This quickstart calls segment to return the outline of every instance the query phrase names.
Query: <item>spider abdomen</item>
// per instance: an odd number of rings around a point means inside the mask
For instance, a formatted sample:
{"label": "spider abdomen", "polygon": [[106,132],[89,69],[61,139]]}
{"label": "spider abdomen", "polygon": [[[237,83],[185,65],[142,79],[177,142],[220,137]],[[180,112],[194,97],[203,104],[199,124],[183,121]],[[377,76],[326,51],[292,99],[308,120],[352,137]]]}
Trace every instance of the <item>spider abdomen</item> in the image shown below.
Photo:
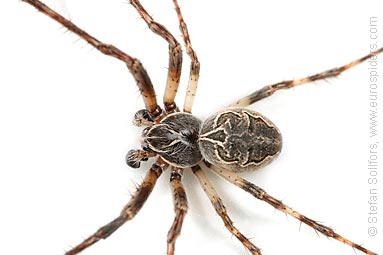
{"label": "spider abdomen", "polygon": [[199,144],[201,153],[204,159],[213,164],[235,172],[244,171],[261,167],[268,163],[280,153],[282,144],[282,138],[278,129],[269,119],[255,111],[243,108],[230,108],[219,112],[208,118],[202,125],[199,138]]}
{"label": "spider abdomen", "polygon": [[144,149],[156,152],[159,155],[167,162],[172,165],[183,168],[195,165],[202,159],[198,144],[198,138],[201,122],[198,118],[188,113],[177,112],[169,115],[162,119],[161,122],[145,129],[143,135],[143,143],[142,145]]}

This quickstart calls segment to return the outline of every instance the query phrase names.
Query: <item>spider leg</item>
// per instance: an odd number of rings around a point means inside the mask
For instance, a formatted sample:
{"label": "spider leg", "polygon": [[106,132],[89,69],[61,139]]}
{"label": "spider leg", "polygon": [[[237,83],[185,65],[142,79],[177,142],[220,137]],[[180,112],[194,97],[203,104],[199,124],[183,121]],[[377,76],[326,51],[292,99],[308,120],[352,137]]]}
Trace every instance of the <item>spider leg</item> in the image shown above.
{"label": "spider leg", "polygon": [[188,206],[186,194],[183,186],[181,180],[183,172],[183,169],[177,168],[172,168],[170,176],[170,182],[172,187],[173,193],[174,208],[175,212],[175,217],[172,225],[168,232],[167,241],[167,255],[174,255],[175,248],[175,244],[176,240],[180,234],[184,218],[187,212]]}
{"label": "spider leg", "polygon": [[178,17],[179,23],[179,27],[182,34],[183,38],[186,48],[187,53],[191,59],[189,78],[186,95],[185,98],[183,111],[191,113],[192,108],[198,83],[200,67],[200,63],[195,52],[192,47],[188,31],[187,26],[184,20],[179,6],[177,0],[173,0]]}
{"label": "spider leg", "polygon": [[205,162],[213,171],[228,181],[235,185],[254,196],[254,197],[263,201],[269,204],[275,208],[293,217],[311,227],[315,230],[319,232],[328,237],[332,238],[341,242],[348,245],[353,248],[361,251],[366,254],[373,255],[379,255],[363,247],[340,235],[330,228],[312,219],[305,216],[286,205],[279,200],[275,198],[270,195],[264,190],[256,185],[242,178],[235,173],[215,166]]}
{"label": "spider leg", "polygon": [[245,97],[244,97],[229,106],[236,107],[245,107],[250,105],[260,100],[270,96],[275,92],[282,89],[286,89],[290,88],[315,81],[335,77],[339,75],[345,71],[365,61],[370,58],[375,56],[383,52],[383,47],[366,55],[349,63],[339,67],[334,68],[312,75],[308,76],[304,78],[293,80],[288,80],[265,86],[262,88],[252,93]]}
{"label": "spider leg", "polygon": [[169,63],[167,83],[164,96],[164,105],[166,112],[170,113],[173,112],[178,111],[177,107],[174,101],[179,85],[181,73],[182,65],[182,51],[181,46],[172,34],[162,25],[156,22],[147,12],[138,0],[130,0],[130,2],[134,7],[137,11],[141,17],[147,24],[151,31],[160,36],[164,39],[169,43]]}
{"label": "spider leg", "polygon": [[70,31],[74,33],[98,50],[104,54],[118,59],[125,62],[130,72],[136,81],[141,94],[144,101],[145,107],[148,111],[153,119],[158,119],[161,115],[162,111],[157,102],[154,88],[150,79],[146,71],[139,60],[125,53],[113,45],[103,43],[83,30],[67,19],[43,3],[37,0],[21,0],[23,1],[35,7],[35,8],[59,23]]}
{"label": "spider leg", "polygon": [[197,178],[211,202],[218,215],[222,218],[226,228],[254,255],[261,255],[261,250],[253,244],[234,226],[232,221],[228,215],[226,209],[219,196],[216,192],[214,188],[207,177],[202,170],[200,166],[193,166],[192,169]]}
{"label": "spider leg", "polygon": [[85,249],[92,245],[101,239],[105,239],[109,236],[126,222],[132,219],[139,211],[142,207],[149,196],[155,185],[157,180],[164,170],[168,165],[159,158],[152,166],[142,182],[133,195],[131,199],[121,212],[119,216],[107,224],[100,228],[93,234],[87,238],[82,242],[64,254],[67,255],[74,255],[79,253]]}

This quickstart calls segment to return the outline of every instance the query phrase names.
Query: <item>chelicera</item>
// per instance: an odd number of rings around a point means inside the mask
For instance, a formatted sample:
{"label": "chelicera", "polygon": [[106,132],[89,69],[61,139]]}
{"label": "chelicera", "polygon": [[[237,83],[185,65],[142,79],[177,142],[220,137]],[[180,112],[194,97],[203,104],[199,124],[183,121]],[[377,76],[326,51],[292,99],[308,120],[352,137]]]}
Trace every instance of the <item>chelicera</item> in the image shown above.
{"label": "chelicera", "polygon": [[204,172],[210,169],[223,178],[260,200],[308,225],[316,231],[347,245],[366,254],[377,255],[371,251],[337,233],[332,229],[302,214],[270,195],[262,188],[240,177],[236,172],[251,171],[268,164],[279,155],[282,147],[281,134],[276,126],[265,116],[246,107],[271,95],[276,91],[293,87],[315,81],[334,77],[351,68],[382,52],[383,48],[375,49],[370,53],[345,65],[320,72],[300,79],[288,80],[265,86],[232,104],[202,121],[191,113],[198,82],[200,64],[196,54],[192,47],[188,30],[177,1],[173,0],[184,44],[191,61],[187,91],[182,111],[174,104],[180,79],[182,62],[182,52],[181,45],[167,29],[151,17],[138,0],[130,0],[130,2],[151,30],[169,43],[169,59],[168,78],[163,101],[163,109],[158,105],[154,88],[148,74],[140,61],[112,45],[101,42],[38,0],[23,0],[62,25],[104,54],[114,57],[125,63],[136,82],[145,104],[145,109],[137,112],[134,118],[134,123],[139,126],[144,126],[141,139],[141,150],[130,150],[125,158],[128,165],[135,168],[140,167],[140,162],[154,157],[154,162],[148,171],[144,179],[119,215],[66,253],[68,255],[77,254],[102,239],[106,239],[125,223],[133,218],[140,210],[149,196],[161,174],[166,170],[170,170],[170,182],[173,194],[175,217],[167,237],[167,255],[174,255],[176,241],[181,232],[183,221],[188,209],[186,193],[181,180],[184,170],[191,170],[197,178],[225,226],[244,246],[252,254],[260,255],[262,251],[237,229],[230,218],[222,201]]}

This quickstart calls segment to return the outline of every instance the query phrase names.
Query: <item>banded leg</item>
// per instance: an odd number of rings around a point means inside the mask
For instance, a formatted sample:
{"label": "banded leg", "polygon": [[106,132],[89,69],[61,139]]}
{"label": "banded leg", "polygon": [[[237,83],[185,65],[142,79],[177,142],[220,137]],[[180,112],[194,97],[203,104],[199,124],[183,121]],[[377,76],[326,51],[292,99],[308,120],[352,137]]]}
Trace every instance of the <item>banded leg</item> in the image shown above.
{"label": "banded leg", "polygon": [[161,114],[162,110],[158,105],[156,99],[155,91],[151,81],[146,71],[139,60],[125,53],[113,45],[103,43],[83,30],[67,19],[40,1],[36,0],[21,0],[23,1],[35,7],[35,8],[59,23],[70,31],[74,33],[98,50],[104,54],[118,59],[124,62],[127,66],[130,72],[136,81],[139,89],[144,101],[145,107],[148,111],[153,119],[158,118]]}
{"label": "banded leg", "polygon": [[180,234],[184,218],[187,212],[188,208],[187,197],[183,186],[181,180],[183,172],[183,169],[177,168],[173,168],[170,175],[170,181],[172,188],[174,205],[175,217],[172,225],[168,232],[167,241],[167,255],[174,255],[175,248],[175,244],[176,240]]}
{"label": "banded leg", "polygon": [[256,185],[242,178],[235,173],[215,166],[205,162],[213,171],[228,181],[249,193],[258,199],[264,201],[272,206],[277,209],[293,217],[307,225],[326,236],[332,238],[341,242],[348,245],[353,248],[361,251],[366,254],[373,255],[379,255],[347,239],[334,231],[330,228],[314,220],[309,218],[294,210],[290,207],[286,205],[279,200],[269,195],[267,192]]}
{"label": "banded leg", "polygon": [[203,172],[199,166],[193,166],[192,169],[197,178],[211,202],[218,215],[222,218],[226,228],[254,255],[261,255],[260,249],[253,244],[234,226],[232,221],[228,215],[226,209],[217,193],[207,177]]}
{"label": "banded leg", "polygon": [[335,77],[339,75],[345,71],[365,61],[370,58],[375,56],[383,52],[383,47],[366,55],[349,63],[339,67],[334,68],[312,75],[308,76],[304,78],[293,80],[288,80],[280,82],[270,85],[264,87],[254,92],[230,105],[236,107],[245,107],[250,105],[260,100],[270,96],[275,92],[282,89],[286,89],[290,88],[315,81]]}
{"label": "banded leg", "polygon": [[169,43],[169,65],[167,82],[165,91],[164,96],[164,105],[166,112],[170,113],[178,110],[176,105],[174,101],[179,85],[181,73],[182,65],[182,51],[181,46],[172,34],[162,25],[156,22],[147,12],[138,0],[130,0],[130,2],[134,7],[142,18],[147,24],[150,30],[164,39]]}
{"label": "banded leg", "polygon": [[131,199],[128,203],[123,209],[119,216],[113,220],[109,223],[100,228],[93,234],[87,238],[81,243],[64,254],[67,255],[74,255],[79,253],[85,249],[92,245],[101,239],[105,239],[109,236],[126,222],[130,220],[137,214],[144,204],[152,191],[155,185],[158,178],[162,173],[168,164],[159,159],[154,163],[142,182],[133,195]]}
{"label": "banded leg", "polygon": [[179,6],[177,0],[173,0],[177,14],[179,22],[179,27],[182,34],[186,49],[187,53],[191,59],[189,78],[186,95],[185,98],[183,111],[186,112],[191,113],[192,108],[195,95],[197,89],[199,76],[200,67],[200,63],[195,52],[192,47],[186,23],[185,23]]}

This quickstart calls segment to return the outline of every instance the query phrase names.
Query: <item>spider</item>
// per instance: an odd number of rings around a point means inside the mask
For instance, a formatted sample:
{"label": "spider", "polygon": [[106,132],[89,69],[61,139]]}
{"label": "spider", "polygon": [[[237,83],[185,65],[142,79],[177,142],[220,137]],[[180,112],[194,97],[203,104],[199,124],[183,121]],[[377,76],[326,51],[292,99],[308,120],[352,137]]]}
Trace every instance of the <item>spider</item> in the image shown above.
{"label": "spider", "polygon": [[[155,100],[153,87],[149,85],[146,74],[143,78],[137,78],[136,72],[145,72],[142,67],[129,66],[134,77],[140,81],[139,87],[146,107],[145,111],[139,111],[135,118],[137,124],[148,126],[144,131],[143,138],[143,150],[130,151],[127,158],[130,166],[139,166],[139,159],[144,160],[149,157],[158,157],[132,199],[124,210],[126,212],[104,227],[100,228],[98,232],[71,250],[66,254],[76,254],[97,239],[94,235],[100,235],[104,238],[108,237],[113,231],[128,219],[126,214],[137,213],[139,209],[129,210],[130,206],[142,206],[147,195],[154,185],[157,178],[164,170],[171,171],[171,183],[174,190],[176,216],[172,227],[169,232],[168,239],[168,254],[173,254],[176,239],[180,233],[183,218],[186,212],[186,199],[181,181],[183,170],[190,167],[204,188],[208,190],[207,194],[212,201],[218,213],[234,236],[238,238],[248,250],[255,254],[260,254],[259,249],[233,226],[218,196],[212,188],[204,173],[209,168],[230,181],[234,181],[236,185],[257,197],[271,204],[277,209],[294,216],[312,225],[318,232],[331,231],[330,229],[312,220],[309,220],[285,207],[282,202],[269,196],[252,184],[239,177],[236,173],[248,168],[254,169],[262,165],[266,161],[275,157],[281,149],[280,134],[274,124],[265,117],[251,110],[231,108],[211,116],[224,118],[223,127],[215,127],[214,132],[210,128],[203,129],[202,134],[198,134],[199,124],[197,119],[192,118],[192,122],[197,126],[193,132],[183,129],[177,133],[172,130],[160,130],[160,134],[167,132],[174,134],[178,133],[187,138],[181,143],[195,145],[194,139],[215,144],[215,151],[222,150],[211,155],[212,149],[207,145],[200,144],[201,150],[188,151],[187,156],[195,155],[191,158],[183,157],[191,162],[180,161],[179,152],[174,158],[166,152],[157,146],[153,134],[167,122],[174,123],[190,114],[180,114],[175,105],[172,91],[169,87],[178,85],[169,85],[166,92],[170,98],[164,100],[165,111],[160,110]],[[271,137],[260,135],[260,140],[272,140],[275,148],[266,147],[269,155],[258,158],[255,163],[249,163],[250,167],[240,166],[236,163],[228,163],[230,157],[225,160],[222,155],[226,150],[238,149],[239,143],[235,144],[234,148],[230,149],[220,144],[220,137],[207,137],[211,134],[218,134],[221,130],[227,137],[226,129],[229,124],[243,119],[254,120],[265,129],[265,133],[272,133]],[[197,84],[199,64],[194,51],[190,44],[188,32],[185,28],[181,30],[187,50],[192,60],[191,82],[188,88],[189,93],[185,101],[183,112],[191,112],[193,95],[196,89],[192,87]],[[52,15],[54,11],[47,9],[40,1],[26,1],[58,21],[69,30],[76,33],[82,38],[94,45],[95,41],[87,37],[83,30],[74,31],[75,26],[66,19],[59,20]],[[263,92],[270,90],[261,89],[251,95],[233,103],[232,107],[245,107],[269,95]],[[95,47],[107,54],[111,54],[120,59],[131,64],[132,58],[112,46],[102,44]],[[351,67],[346,65],[337,73],[321,73],[301,81],[305,82],[332,77]],[[145,9],[136,1],[131,1],[146,22],[150,17],[145,15]],[[379,49],[375,52],[357,60],[355,65],[376,54],[380,53],[383,49]],[[179,74],[169,65],[170,77],[174,76],[175,81],[179,78]],[[354,248],[361,250],[368,254],[375,254],[353,243],[348,244]],[[184,24],[177,2],[174,0],[180,23]],[[170,47],[170,54],[174,51],[178,51],[178,41],[175,48]],[[176,146],[172,149],[178,152],[185,150]],[[180,143],[177,136],[172,145]],[[166,30],[161,29],[160,34],[164,36]],[[343,237],[336,236],[336,239],[345,241]],[[176,62],[181,57],[174,57]],[[231,115],[231,117],[225,119],[226,115]],[[288,82],[277,84],[290,84]],[[237,153],[241,154],[241,149]],[[242,160],[242,165],[246,165]],[[240,116],[239,120],[235,119]]]}

